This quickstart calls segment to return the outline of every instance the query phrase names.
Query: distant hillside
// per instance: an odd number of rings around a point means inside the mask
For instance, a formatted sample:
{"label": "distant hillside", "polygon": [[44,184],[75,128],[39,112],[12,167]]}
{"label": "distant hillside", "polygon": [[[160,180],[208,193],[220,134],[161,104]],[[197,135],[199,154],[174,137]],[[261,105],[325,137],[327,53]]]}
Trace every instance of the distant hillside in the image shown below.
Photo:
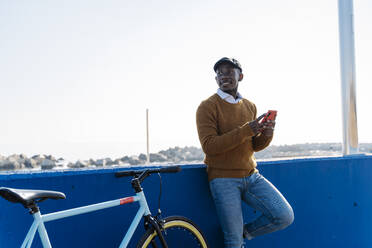
{"label": "distant hillside", "polygon": [[[146,155],[142,153],[138,155],[127,155],[120,158],[113,159],[109,158],[83,160],[79,160],[75,162],[66,161],[62,158],[57,159],[50,155],[35,155],[30,158],[23,154],[15,154],[7,157],[0,155],[0,171],[25,170],[65,169],[74,168],[120,166],[130,166],[146,164]],[[273,145],[260,152],[255,153],[256,159],[268,159],[292,157],[329,156],[341,155],[342,151],[342,147],[340,143],[305,143],[307,144],[284,145],[277,146]],[[202,163],[204,156],[202,149],[197,147],[176,147],[150,154],[150,164],[163,164]],[[358,146],[361,153],[372,153],[372,143],[363,143]]]}
{"label": "distant hillside", "polygon": [[[255,157],[258,159],[279,158],[292,157],[315,156],[329,156],[342,155],[342,143],[306,143],[304,144],[285,145],[275,146],[268,146],[265,150],[255,153]],[[359,153],[372,153],[372,143],[360,143],[359,146]]]}

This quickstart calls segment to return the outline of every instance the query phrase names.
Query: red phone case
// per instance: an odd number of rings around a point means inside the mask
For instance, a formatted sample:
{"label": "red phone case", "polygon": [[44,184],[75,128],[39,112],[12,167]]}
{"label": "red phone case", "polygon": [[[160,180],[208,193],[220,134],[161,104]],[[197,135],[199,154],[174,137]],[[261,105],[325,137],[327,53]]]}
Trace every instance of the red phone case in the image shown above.
{"label": "red phone case", "polygon": [[269,120],[274,120],[276,119],[277,111],[275,110],[269,110],[265,116],[264,117],[262,121],[262,123],[263,123]]}

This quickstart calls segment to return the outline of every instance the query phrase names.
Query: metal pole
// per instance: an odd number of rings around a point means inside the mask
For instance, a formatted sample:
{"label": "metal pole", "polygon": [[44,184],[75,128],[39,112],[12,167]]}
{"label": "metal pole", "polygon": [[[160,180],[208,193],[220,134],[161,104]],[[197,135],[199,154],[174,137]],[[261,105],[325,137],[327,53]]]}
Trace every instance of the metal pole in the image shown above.
{"label": "metal pole", "polygon": [[150,110],[146,109],[146,127],[147,133],[146,131],[147,135],[147,159],[146,163],[149,164],[150,162],[149,146],[149,127],[148,118],[149,120],[148,115],[149,111]]}
{"label": "metal pole", "polygon": [[342,103],[343,136],[343,155],[357,154],[359,150],[358,147],[357,113],[356,110],[355,61],[354,33],[353,20],[353,0],[338,0],[339,20],[340,53],[341,77]]}

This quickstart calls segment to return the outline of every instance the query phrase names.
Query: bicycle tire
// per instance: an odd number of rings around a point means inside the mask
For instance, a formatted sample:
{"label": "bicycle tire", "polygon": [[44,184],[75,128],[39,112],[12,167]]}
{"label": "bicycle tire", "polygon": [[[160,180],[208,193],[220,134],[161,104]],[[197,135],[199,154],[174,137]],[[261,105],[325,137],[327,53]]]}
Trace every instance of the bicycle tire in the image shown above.
{"label": "bicycle tire", "polygon": [[[190,220],[182,216],[172,216],[164,219],[164,228],[162,231],[164,237],[167,243],[169,248],[181,248],[185,247],[190,248],[197,247],[208,248],[208,244],[199,227]],[[150,247],[155,248],[155,247],[159,248],[162,247],[156,233],[155,229],[152,227],[144,234],[138,243],[137,248],[146,248]]]}

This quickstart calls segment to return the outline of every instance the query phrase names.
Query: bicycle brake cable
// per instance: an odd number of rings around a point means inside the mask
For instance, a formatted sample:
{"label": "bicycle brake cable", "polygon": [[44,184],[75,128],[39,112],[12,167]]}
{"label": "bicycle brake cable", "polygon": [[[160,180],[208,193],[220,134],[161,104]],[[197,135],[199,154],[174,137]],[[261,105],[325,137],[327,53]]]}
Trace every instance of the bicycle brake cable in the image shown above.
{"label": "bicycle brake cable", "polygon": [[160,218],[161,214],[161,211],[160,206],[161,202],[162,188],[162,179],[160,173],[157,173],[159,177],[159,184],[160,188],[159,190],[158,205],[158,212],[157,216],[159,216]]}

